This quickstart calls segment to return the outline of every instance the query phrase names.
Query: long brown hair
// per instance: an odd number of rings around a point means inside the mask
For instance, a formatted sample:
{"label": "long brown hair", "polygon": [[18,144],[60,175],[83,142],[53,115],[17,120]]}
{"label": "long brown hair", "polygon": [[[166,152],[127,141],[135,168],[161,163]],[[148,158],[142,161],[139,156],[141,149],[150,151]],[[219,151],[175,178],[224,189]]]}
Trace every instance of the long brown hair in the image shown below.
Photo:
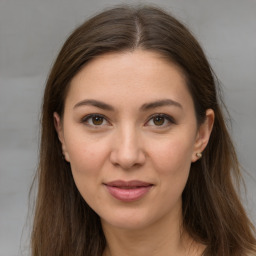
{"label": "long brown hair", "polygon": [[210,140],[201,160],[192,164],[190,174],[183,195],[183,211],[184,227],[193,239],[206,245],[205,255],[232,256],[245,255],[256,252],[255,230],[240,202],[239,198],[232,180],[240,181],[240,173],[238,160],[224,120],[218,96],[216,79],[206,58],[200,46],[188,29],[173,17],[161,10],[153,7],[134,7],[122,6],[105,11],[90,19],[75,30],[66,41],[58,56],[49,76],[45,90],[42,111],[41,147],[38,174],[38,190],[31,244],[33,256],[55,256],[59,255],[94,256],[101,256],[106,244],[99,217],[87,204],[80,195],[74,183],[69,164],[63,159],[61,147],[53,122],[53,113],[57,111],[61,117],[63,115],[65,99],[72,78],[91,60],[95,57],[108,52],[132,51],[138,48],[157,52],[167,59],[181,68],[185,75],[188,88],[193,98],[198,124],[204,121],[206,110],[213,109],[215,113],[215,121]]}

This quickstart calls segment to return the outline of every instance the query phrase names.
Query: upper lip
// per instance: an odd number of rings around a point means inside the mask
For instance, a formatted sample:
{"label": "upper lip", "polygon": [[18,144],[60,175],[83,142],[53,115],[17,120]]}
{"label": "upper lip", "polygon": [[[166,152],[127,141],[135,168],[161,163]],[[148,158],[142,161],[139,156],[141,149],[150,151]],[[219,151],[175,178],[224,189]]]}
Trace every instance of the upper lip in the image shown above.
{"label": "upper lip", "polygon": [[108,186],[119,187],[144,187],[153,185],[153,184],[146,182],[138,180],[125,181],[121,180],[113,180],[115,181],[111,181],[106,183],[103,183]]}

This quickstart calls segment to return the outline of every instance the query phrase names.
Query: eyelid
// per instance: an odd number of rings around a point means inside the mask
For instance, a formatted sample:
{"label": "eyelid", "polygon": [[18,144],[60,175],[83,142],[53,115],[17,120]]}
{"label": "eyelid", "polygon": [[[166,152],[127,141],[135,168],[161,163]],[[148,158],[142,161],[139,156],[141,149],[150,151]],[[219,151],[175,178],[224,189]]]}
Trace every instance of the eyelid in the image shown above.
{"label": "eyelid", "polygon": [[[85,116],[81,119],[81,123],[82,123],[90,127],[95,128],[99,128],[104,126],[108,126],[111,125],[111,124],[107,117],[101,114],[96,113],[92,113]],[[146,127],[147,125],[151,120],[156,117],[162,117],[166,119],[164,120],[167,120],[169,124],[162,125],[156,126],[158,125],[148,125],[149,126],[154,126],[160,128],[164,128],[172,124],[177,124],[174,118],[171,116],[167,114],[161,113],[156,113],[152,115],[147,119],[147,120],[145,124]],[[88,121],[90,118],[94,118],[92,117],[99,117],[104,119],[107,123],[108,124],[93,125],[95,124],[89,124]]]}
{"label": "eyelid", "polygon": [[[104,115],[95,113],[90,113],[92,114],[89,114],[85,116],[81,119],[81,123],[83,123],[88,126],[95,128],[99,128],[103,126],[110,125],[112,124],[109,121]],[[91,118],[93,118],[94,117],[99,117],[104,119],[108,124],[104,124],[98,125],[88,124],[88,120]]]}
{"label": "eyelid", "polygon": [[[174,118],[171,116],[167,114],[161,113],[158,113],[151,115],[148,119],[146,123],[146,124],[150,122],[149,121],[156,117],[162,117],[166,119],[169,123],[169,125],[172,124],[177,124]],[[154,126],[159,128],[163,128],[169,126],[167,125],[163,125],[159,126],[155,125],[151,125],[149,126]]]}

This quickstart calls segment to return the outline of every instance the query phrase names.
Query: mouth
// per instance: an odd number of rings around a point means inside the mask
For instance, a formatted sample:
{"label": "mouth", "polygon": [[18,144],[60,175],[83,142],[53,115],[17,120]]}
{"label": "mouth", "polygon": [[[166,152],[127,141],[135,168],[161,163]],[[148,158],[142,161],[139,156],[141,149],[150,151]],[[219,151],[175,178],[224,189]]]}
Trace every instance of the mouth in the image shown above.
{"label": "mouth", "polygon": [[136,180],[129,181],[115,180],[117,181],[112,181],[104,184],[111,196],[118,200],[126,202],[129,202],[138,200],[145,196],[150,190],[153,186],[153,184],[142,181]]}

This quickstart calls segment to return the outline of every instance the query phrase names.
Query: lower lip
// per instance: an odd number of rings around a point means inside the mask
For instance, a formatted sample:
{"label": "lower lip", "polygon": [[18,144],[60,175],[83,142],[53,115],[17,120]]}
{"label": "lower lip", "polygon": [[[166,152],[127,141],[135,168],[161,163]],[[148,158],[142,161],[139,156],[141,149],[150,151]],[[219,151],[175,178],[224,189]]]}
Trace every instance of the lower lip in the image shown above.
{"label": "lower lip", "polygon": [[153,186],[148,186],[132,188],[123,188],[111,186],[106,185],[106,187],[110,194],[115,198],[121,201],[129,202],[131,201],[135,201],[140,199],[147,194],[152,187]]}

